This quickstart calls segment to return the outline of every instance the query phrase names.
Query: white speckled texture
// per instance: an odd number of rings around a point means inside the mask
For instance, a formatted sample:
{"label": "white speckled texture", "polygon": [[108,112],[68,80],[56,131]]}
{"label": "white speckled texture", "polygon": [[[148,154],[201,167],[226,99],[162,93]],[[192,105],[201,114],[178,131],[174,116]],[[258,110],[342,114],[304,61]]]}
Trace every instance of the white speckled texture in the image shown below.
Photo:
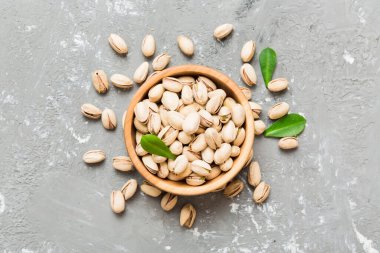
{"label": "white speckled texture", "polygon": [[[245,252],[355,252],[378,253],[380,249],[380,161],[378,147],[380,139],[380,111],[379,16],[380,2],[376,0],[322,0],[156,1],[103,0],[91,1],[5,1],[1,4],[0,41],[0,171],[0,252]],[[137,173],[121,174],[112,169],[111,156],[125,154],[121,126],[115,132],[105,131],[100,122],[88,121],[79,112],[80,104],[87,102],[114,109],[120,122],[124,111],[137,88],[124,92],[112,88],[105,97],[96,94],[90,83],[90,72],[100,67],[109,74],[120,73],[132,76],[135,69],[144,59],[140,51],[140,43],[146,33],[152,33],[157,39],[158,53],[166,51],[172,56],[172,65],[191,63],[207,65],[220,70],[242,85],[239,75],[241,45],[250,38],[256,40],[258,51],[270,45],[278,52],[278,65],[275,76],[290,79],[290,89],[282,95],[272,95],[265,88],[260,74],[257,54],[253,62],[261,81],[253,89],[253,99],[264,106],[264,116],[269,106],[278,101],[288,101],[292,112],[301,112],[308,120],[307,128],[300,138],[300,148],[294,152],[281,152],[274,139],[256,138],[255,157],[261,164],[264,179],[272,185],[272,194],[265,205],[257,206],[251,202],[252,189],[247,188],[235,199],[226,199],[219,193],[191,198],[180,198],[178,206],[169,213],[162,212],[158,199],[149,198],[139,192],[127,205],[126,215],[116,216],[109,209],[109,193],[130,178],[142,179]],[[198,209],[198,216],[193,228],[187,231],[178,225],[179,208],[188,200]],[[112,31],[126,38],[130,51],[126,58],[117,56],[107,44],[107,37]],[[90,167],[82,163],[81,157],[84,152],[95,148],[103,148],[109,157],[103,165]],[[180,33],[190,36],[196,44],[195,56],[189,59],[181,55],[174,40]],[[232,22],[236,27],[231,37],[220,43],[211,38],[213,30],[218,24]],[[245,181],[246,172],[239,176]]]}

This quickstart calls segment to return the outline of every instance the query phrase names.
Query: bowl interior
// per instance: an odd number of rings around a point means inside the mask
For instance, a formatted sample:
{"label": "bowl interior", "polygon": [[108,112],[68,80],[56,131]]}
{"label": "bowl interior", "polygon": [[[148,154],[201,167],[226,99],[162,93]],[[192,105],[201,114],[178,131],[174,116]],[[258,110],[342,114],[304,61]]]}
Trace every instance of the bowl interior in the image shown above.
{"label": "bowl interior", "polygon": [[[248,159],[249,154],[253,148],[254,134],[254,121],[250,107],[247,100],[235,82],[225,75],[213,69],[207,67],[196,65],[183,65],[169,68],[156,74],[148,79],[138,90],[130,103],[124,125],[124,137],[128,153],[131,158],[134,165],[141,175],[153,185],[164,191],[179,195],[199,195],[215,191],[221,188],[239,173]],[[198,76],[202,75],[207,77],[214,81],[218,88],[224,89],[228,96],[233,98],[244,107],[246,114],[246,120],[243,127],[245,128],[246,134],[245,140],[241,147],[240,155],[234,159],[233,167],[227,172],[223,173],[214,179],[206,182],[205,184],[198,186],[190,186],[183,182],[177,182],[166,179],[162,179],[157,176],[152,174],[146,169],[141,160],[135,151],[136,142],[135,137],[136,130],[133,125],[134,113],[134,109],[137,103],[146,98],[150,88],[159,83],[165,77],[172,76],[176,77],[185,75]]]}

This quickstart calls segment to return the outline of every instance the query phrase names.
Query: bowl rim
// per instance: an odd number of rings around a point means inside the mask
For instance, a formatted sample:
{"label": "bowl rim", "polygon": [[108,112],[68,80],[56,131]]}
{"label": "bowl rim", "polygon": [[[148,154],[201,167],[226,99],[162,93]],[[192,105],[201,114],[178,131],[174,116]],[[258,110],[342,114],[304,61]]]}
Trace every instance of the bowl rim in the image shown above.
{"label": "bowl rim", "polygon": [[[221,188],[234,178],[244,167],[247,161],[249,154],[253,149],[254,137],[254,120],[248,100],[235,82],[230,78],[224,74],[214,69],[200,65],[180,65],[168,68],[150,77],[137,91],[131,100],[128,108],[124,123],[124,139],[127,151],[136,169],[142,177],[154,186],[164,191],[177,195],[191,196],[209,193]],[[135,141],[133,121],[134,119],[134,109],[137,103],[146,98],[147,94],[151,87],[159,83],[164,77],[175,76],[187,76],[185,75],[200,76],[204,76],[209,78],[218,85],[225,85],[233,93],[234,99],[238,101],[243,107],[246,113],[245,130],[246,135],[245,140],[241,146],[241,151],[238,157],[235,158],[233,166],[230,170],[200,186],[192,186],[178,182],[160,178],[147,170],[135,150]]]}

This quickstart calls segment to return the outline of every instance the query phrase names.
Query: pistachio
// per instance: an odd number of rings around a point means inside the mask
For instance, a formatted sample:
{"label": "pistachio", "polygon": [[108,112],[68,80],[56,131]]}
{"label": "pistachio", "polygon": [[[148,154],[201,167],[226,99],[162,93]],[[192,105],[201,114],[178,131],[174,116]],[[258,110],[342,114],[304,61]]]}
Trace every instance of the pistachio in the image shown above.
{"label": "pistachio", "polygon": [[254,131],[255,135],[261,135],[264,131],[266,128],[266,127],[265,123],[261,120],[255,120],[254,123]]}
{"label": "pistachio", "polygon": [[235,157],[239,156],[240,152],[240,147],[236,146],[232,146],[231,151],[231,157]]}
{"label": "pistachio", "polygon": [[128,48],[126,43],[119,35],[115,34],[110,34],[109,38],[108,39],[109,43],[113,50],[119,54],[127,54],[128,52]]}
{"label": "pistachio", "polygon": [[221,146],[222,142],[222,138],[219,132],[214,128],[207,128],[204,134],[205,135],[205,139],[207,144],[211,149],[215,150]]}
{"label": "pistachio", "polygon": [[184,117],[182,114],[176,111],[169,111],[168,114],[168,121],[169,125],[178,130],[182,130],[183,123],[185,118]]}
{"label": "pistachio", "polygon": [[210,92],[217,89],[217,88],[214,82],[208,78],[203,76],[199,76],[197,80],[204,83],[206,87],[208,92]]}
{"label": "pistachio", "polygon": [[113,212],[118,214],[123,212],[125,209],[125,200],[123,195],[121,191],[117,190],[118,191],[112,191],[110,198],[110,202],[111,208]]}
{"label": "pistachio", "polygon": [[206,181],[204,176],[201,176],[195,173],[190,174],[187,178],[186,176],[186,183],[189,185],[194,186],[198,186],[204,184]]}
{"label": "pistachio", "polygon": [[177,78],[185,85],[187,85],[192,86],[195,82],[195,78],[192,76],[182,76]]}
{"label": "pistachio", "polygon": [[239,87],[242,92],[247,99],[248,100],[250,100],[252,96],[252,93],[250,89],[246,87]]}
{"label": "pistachio", "polygon": [[166,53],[163,53],[159,55],[153,60],[152,65],[153,70],[159,71],[165,69],[169,63],[171,59],[171,56]]}
{"label": "pistachio", "polygon": [[222,130],[221,135],[222,133],[222,139],[225,141],[223,142],[229,143],[233,142],[236,138],[237,134],[237,129],[232,121],[228,121],[223,127]]}
{"label": "pistachio", "polygon": [[194,134],[198,130],[200,123],[200,116],[198,112],[191,112],[191,113],[187,115],[182,123],[182,128],[185,133],[189,135]]}
{"label": "pistachio", "polygon": [[194,152],[200,152],[206,148],[207,147],[206,138],[205,140],[205,135],[202,133],[195,137],[195,138],[189,145],[190,150]]}
{"label": "pistachio", "polygon": [[279,78],[271,80],[268,84],[268,90],[270,90],[272,92],[279,92],[284,90],[288,88],[288,80],[284,78]]}
{"label": "pistachio", "polygon": [[246,161],[246,162],[243,167],[243,168],[248,166],[251,162],[253,158],[253,149],[251,149]]}
{"label": "pistachio", "polygon": [[134,119],[134,125],[136,129],[140,132],[144,134],[148,133],[148,129],[146,125],[137,120],[136,116]]}
{"label": "pistachio", "polygon": [[195,152],[190,149],[190,148],[186,146],[186,147],[183,148],[183,154],[187,157],[189,162],[193,162],[192,161],[201,159],[201,154],[199,152]]}
{"label": "pistachio", "polygon": [[85,163],[90,164],[99,163],[105,160],[106,156],[104,151],[100,150],[90,150],[85,153],[82,158]]}
{"label": "pistachio", "polygon": [[237,130],[237,134],[235,140],[233,141],[233,145],[237,146],[241,146],[245,139],[245,130],[244,128],[240,128]]}
{"label": "pistachio", "polygon": [[81,113],[86,117],[92,119],[99,119],[101,116],[102,111],[97,107],[91,104],[87,103],[81,106]]}
{"label": "pistachio", "polygon": [[186,156],[184,155],[179,155],[175,160],[173,172],[176,174],[179,174],[185,171],[187,167],[188,163],[188,160]]}
{"label": "pistachio", "polygon": [[116,87],[122,89],[128,89],[132,87],[133,85],[133,83],[131,79],[124,75],[118,74],[113,74],[110,78],[111,83]]}
{"label": "pistachio", "polygon": [[214,96],[207,102],[206,106],[206,110],[210,113],[213,114],[217,114],[222,106],[224,98],[220,96]]}
{"label": "pistachio", "polygon": [[192,87],[193,93],[194,98],[197,103],[201,105],[205,105],[207,103],[208,99],[208,93],[206,85],[202,82],[201,81],[197,81]]}
{"label": "pistachio", "polygon": [[168,114],[167,116],[168,111],[164,105],[160,105],[159,109],[159,113],[161,118],[161,122],[164,127],[165,127],[169,125],[168,120]]}
{"label": "pistachio", "polygon": [[123,195],[125,200],[132,198],[136,191],[138,185],[136,180],[134,179],[130,179],[122,186],[121,191]]}
{"label": "pistachio", "polygon": [[193,93],[191,87],[187,85],[184,85],[181,92],[181,98],[184,104],[187,105],[192,104],[193,102]]}
{"label": "pistachio", "polygon": [[178,135],[179,131],[170,126],[166,126],[159,132],[158,137],[166,144],[164,145],[170,146],[176,139]]}
{"label": "pistachio", "polygon": [[185,144],[185,145],[190,143],[192,141],[193,137],[193,135],[189,135],[183,131],[181,131],[180,133],[179,131],[178,137],[177,137],[179,141],[183,144]]}
{"label": "pistachio", "polygon": [[257,161],[250,163],[248,174],[247,172],[247,176],[248,182],[251,186],[255,187],[258,186],[261,181],[261,172],[259,164]]}
{"label": "pistachio", "polygon": [[196,216],[196,211],[194,207],[190,204],[188,203],[182,207],[180,214],[180,225],[189,228],[191,228],[195,220]]}
{"label": "pistachio", "polygon": [[227,95],[225,91],[222,89],[217,89],[213,90],[209,92],[208,91],[208,96],[210,99],[216,96],[220,96],[222,99],[223,100],[225,99]]}
{"label": "pistachio", "polygon": [[243,62],[250,62],[255,54],[256,44],[254,41],[250,40],[251,41],[247,41],[243,46],[241,52],[241,58]]}
{"label": "pistachio", "polygon": [[232,198],[238,195],[244,188],[244,184],[241,180],[237,179],[227,184],[226,188],[224,190],[224,195],[229,198]]}
{"label": "pistachio", "polygon": [[268,112],[268,117],[273,120],[278,119],[284,116],[288,113],[289,109],[290,108],[288,103],[284,102],[279,102],[271,107]]}
{"label": "pistachio", "polygon": [[280,148],[285,150],[297,148],[298,146],[298,141],[296,137],[284,137],[279,140],[278,145]]}
{"label": "pistachio", "polygon": [[251,86],[256,84],[257,82],[257,77],[254,69],[253,66],[247,63],[246,63],[244,64],[243,64],[240,70],[240,74],[242,79],[247,85]]}
{"label": "pistachio", "polygon": [[231,111],[228,107],[224,106],[222,106],[219,111],[218,114],[220,121],[225,124],[226,123],[231,119]]}
{"label": "pistachio", "polygon": [[146,104],[148,103],[140,102],[138,103],[137,103],[134,109],[134,113],[137,120],[142,123],[144,124],[148,122],[150,113],[149,108],[150,107]]}
{"label": "pistachio", "polygon": [[186,117],[188,114],[194,111],[200,111],[202,108],[202,106],[197,103],[194,103],[187,105],[183,107],[179,110],[180,113]]}
{"label": "pistachio", "polygon": [[201,118],[200,121],[200,125],[204,127],[212,127],[214,120],[212,115],[207,111],[203,109],[201,109],[200,111],[199,109],[199,114]]}
{"label": "pistachio", "polygon": [[223,24],[219,26],[214,30],[214,36],[217,40],[221,40],[227,37],[233,30],[233,25],[231,24]]}
{"label": "pistachio", "polygon": [[223,125],[218,116],[216,115],[214,115],[213,118],[213,123],[212,128],[216,129],[219,133],[222,129]]}
{"label": "pistachio", "polygon": [[140,84],[144,82],[146,80],[149,70],[149,63],[147,62],[143,62],[136,70],[134,74],[133,79],[136,83]]}
{"label": "pistachio", "polygon": [[168,179],[174,181],[179,181],[185,179],[192,173],[190,164],[189,162],[187,167],[186,165],[186,169],[183,172],[179,174],[175,174],[174,172],[170,172],[168,176]]}
{"label": "pistachio", "polygon": [[136,143],[139,144],[143,135],[142,133],[137,131],[136,134]]}
{"label": "pistachio", "polygon": [[172,210],[175,206],[177,202],[178,198],[179,197],[170,193],[166,193],[161,200],[161,206],[163,210],[168,211]]}
{"label": "pistachio", "polygon": [[95,89],[99,94],[103,94],[107,92],[109,88],[109,85],[106,73],[102,70],[97,70],[92,73],[92,82]]}
{"label": "pistachio", "polygon": [[201,154],[203,161],[208,162],[206,163],[211,164],[213,162],[214,156],[214,150],[209,147],[208,147],[202,151]]}
{"label": "pistachio", "polygon": [[168,165],[167,162],[162,162],[164,163],[160,163],[159,170],[157,173],[157,176],[164,179],[168,177],[169,173]]}
{"label": "pistachio", "polygon": [[102,113],[101,118],[104,128],[106,128],[108,130],[114,130],[117,126],[117,122],[115,113],[110,109],[106,108],[107,109],[104,109]]}
{"label": "pistachio", "polygon": [[152,153],[152,158],[155,163],[160,164],[166,161],[168,159],[165,157],[161,156],[153,154]]}
{"label": "pistachio", "polygon": [[150,101],[155,103],[156,102],[160,101],[165,90],[162,85],[163,84],[157,84],[150,89],[148,93],[148,97]]}
{"label": "pistachio", "polygon": [[158,113],[151,113],[149,117],[148,124],[147,123],[148,131],[151,133],[157,135],[159,133],[161,126],[161,119]]}
{"label": "pistachio", "polygon": [[145,100],[141,101],[147,105],[150,112],[153,112],[158,113],[159,111],[158,105],[157,104],[152,102],[148,99],[143,99]]}
{"label": "pistachio", "polygon": [[258,119],[260,116],[262,109],[261,105],[257,104],[258,103],[252,102],[250,100],[249,104],[251,108],[254,119]]}
{"label": "pistachio", "polygon": [[141,145],[142,144],[137,144],[135,148],[136,154],[139,156],[144,156],[148,154],[148,152],[143,149]]}
{"label": "pistachio", "polygon": [[175,155],[180,155],[182,152],[183,148],[183,144],[179,141],[174,141],[170,146],[169,148],[171,152]]}
{"label": "pistachio", "polygon": [[211,166],[206,162],[201,160],[196,160],[191,163],[191,170],[198,175],[202,176],[206,176],[210,173],[211,169]]}
{"label": "pistachio", "polygon": [[213,166],[211,169],[210,173],[207,176],[206,174],[206,178],[205,176],[206,180],[211,180],[217,177],[221,174],[222,171],[220,170],[219,166]]}
{"label": "pistachio", "polygon": [[180,92],[181,92],[183,86],[181,82],[177,78],[171,77],[165,77],[167,78],[163,78],[162,83],[163,86],[166,90],[177,93]]}
{"label": "pistachio", "polygon": [[[225,172],[228,171],[232,168],[233,164],[233,160],[234,159],[230,158],[228,159],[223,163],[219,165],[221,166],[219,166],[221,170]],[[231,152],[232,154],[232,150],[231,148]]]}
{"label": "pistachio", "polygon": [[229,108],[231,110],[233,105],[237,104],[235,103],[237,102],[233,99],[234,98],[229,97],[225,98],[225,99],[223,103],[223,106],[225,106]]}
{"label": "pistachio", "polygon": [[186,55],[187,56],[192,56],[194,53],[194,46],[193,41],[189,38],[183,35],[179,35],[177,38],[177,40],[178,46],[182,53]]}
{"label": "pistachio", "polygon": [[270,185],[269,185],[263,181],[256,187],[253,193],[253,199],[256,203],[261,204],[268,198],[270,191]]}
{"label": "pistachio", "polygon": [[223,143],[220,147],[220,148],[216,150],[214,156],[214,160],[215,164],[220,165],[222,164],[230,158],[232,149],[230,144],[226,143]]}
{"label": "pistachio", "polygon": [[126,172],[129,171],[133,170],[133,164],[130,158],[126,156],[117,156],[113,158],[113,161],[112,166],[117,170]]}
{"label": "pistachio", "polygon": [[161,99],[162,104],[169,110],[173,111],[177,109],[179,105],[179,98],[177,94],[173,92],[167,91],[165,91]]}
{"label": "pistachio", "polygon": [[156,45],[155,40],[152,34],[147,34],[144,38],[142,42],[141,48],[142,52],[145,57],[150,57],[154,55],[156,49]]}
{"label": "pistachio", "polygon": [[155,174],[158,172],[158,166],[153,160],[152,155],[146,155],[142,157],[142,161],[146,168],[150,173]]}
{"label": "pistachio", "polygon": [[238,127],[242,126],[245,121],[245,111],[242,105],[238,104],[237,104],[233,106],[231,112],[232,120],[234,123],[236,127]]}
{"label": "pistachio", "polygon": [[153,197],[157,197],[161,194],[161,190],[157,188],[152,185],[147,181],[144,181],[142,185],[140,185],[140,188],[142,192],[149,196]]}

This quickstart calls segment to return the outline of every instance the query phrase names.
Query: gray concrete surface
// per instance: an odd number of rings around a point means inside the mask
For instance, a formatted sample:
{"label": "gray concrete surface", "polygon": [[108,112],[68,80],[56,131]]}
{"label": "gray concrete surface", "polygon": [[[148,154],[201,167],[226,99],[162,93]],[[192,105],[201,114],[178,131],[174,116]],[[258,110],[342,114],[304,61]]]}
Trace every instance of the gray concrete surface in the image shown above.
{"label": "gray concrete surface", "polygon": [[[314,252],[356,252],[377,253],[380,248],[380,161],[378,148],[380,123],[379,44],[380,2],[376,0],[322,0],[160,1],[99,0],[95,1],[26,1],[2,1],[0,24],[0,149],[0,252],[8,252]],[[256,138],[255,157],[261,164],[264,179],[272,185],[272,194],[265,205],[257,206],[251,202],[252,189],[247,188],[236,198],[229,201],[218,193],[192,198],[181,198],[176,209],[167,214],[160,209],[159,200],[147,197],[139,192],[127,205],[127,212],[121,216],[114,215],[109,208],[109,193],[130,178],[142,180],[138,173],[123,174],[115,172],[111,166],[111,156],[125,154],[121,126],[114,132],[105,131],[100,122],[87,121],[79,112],[80,104],[87,102],[114,109],[120,122],[122,114],[138,87],[124,93],[113,88],[104,96],[97,95],[90,84],[90,72],[100,67],[110,74],[118,72],[132,76],[136,67],[144,60],[139,49],[142,38],[148,32],[153,33],[157,40],[158,52],[166,51],[173,56],[171,65],[190,63],[202,64],[221,70],[242,85],[239,75],[241,46],[248,39],[256,39],[258,51],[269,45],[277,50],[279,64],[274,76],[290,79],[290,89],[283,95],[272,95],[264,88],[256,55],[254,62],[260,81],[253,89],[253,99],[263,105],[265,114],[269,106],[278,101],[288,101],[292,111],[303,113],[308,121],[307,129],[300,138],[300,148],[294,152],[280,152],[274,139]],[[179,207],[188,200],[197,207],[198,216],[193,228],[188,231],[178,226]],[[107,37],[112,32],[122,35],[130,46],[130,52],[126,58],[118,57],[107,44]],[[102,147],[109,157],[101,166],[89,167],[82,163],[81,156],[86,150]],[[178,34],[187,34],[195,41],[196,53],[191,60],[179,54],[175,39]],[[232,36],[222,43],[215,42],[211,33],[218,24],[232,22],[236,28]],[[245,181],[246,172],[239,176]]]}

